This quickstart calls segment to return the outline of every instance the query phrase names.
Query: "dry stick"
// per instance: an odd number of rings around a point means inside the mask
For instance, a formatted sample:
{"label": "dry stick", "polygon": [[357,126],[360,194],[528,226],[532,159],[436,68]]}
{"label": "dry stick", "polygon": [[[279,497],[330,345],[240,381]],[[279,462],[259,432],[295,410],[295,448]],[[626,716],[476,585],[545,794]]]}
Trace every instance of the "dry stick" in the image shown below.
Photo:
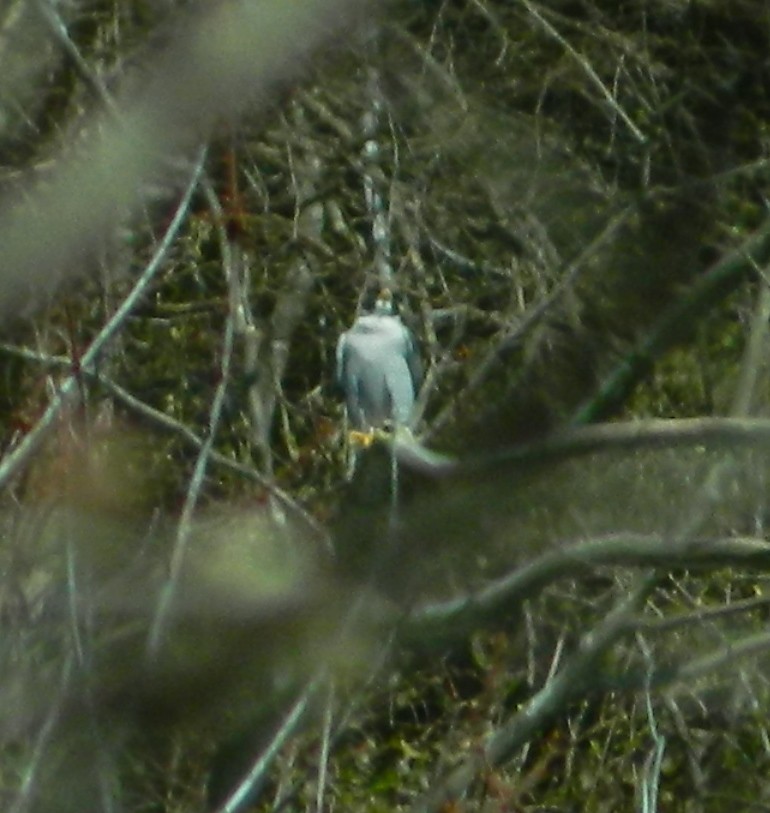
{"label": "dry stick", "polygon": [[[653,748],[644,761],[643,765],[640,792],[641,798],[641,808],[640,813],[654,813],[657,809],[657,802],[659,795],[661,772],[666,743],[666,737],[660,734],[654,712],[651,695],[651,688],[648,681],[645,690],[645,704],[650,734],[653,741]],[[645,656],[649,657],[649,653],[645,651]]]}
{"label": "dry stick", "polygon": [[323,805],[328,774],[328,767],[333,715],[335,687],[334,681],[332,677],[328,678],[327,695],[324,710],[320,752],[319,757],[318,777],[316,797],[316,813],[323,813]]}
{"label": "dry stick", "polygon": [[[191,199],[200,178],[207,150],[203,148],[200,152],[190,181],[171,222],[155,252],[131,291],[83,355],[80,362],[81,372],[90,373],[106,346],[113,340],[127,318],[145,293],[161,266],[188,212]],[[6,486],[11,478],[16,475],[28,464],[43,442],[55,427],[59,414],[65,406],[74,406],[79,400],[78,375],[71,374],[64,381],[39,420],[13,451],[6,455],[0,463],[0,489]]]}

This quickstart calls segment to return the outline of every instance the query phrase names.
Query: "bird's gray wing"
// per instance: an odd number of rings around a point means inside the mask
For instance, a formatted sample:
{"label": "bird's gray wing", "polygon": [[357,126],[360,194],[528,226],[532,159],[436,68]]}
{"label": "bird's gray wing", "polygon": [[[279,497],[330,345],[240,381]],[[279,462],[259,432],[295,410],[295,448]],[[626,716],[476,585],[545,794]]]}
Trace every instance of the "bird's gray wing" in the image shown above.
{"label": "bird's gray wing", "polygon": [[417,393],[422,382],[423,370],[422,361],[418,350],[416,344],[410,331],[404,325],[405,345],[405,359],[407,363],[412,381],[414,392]]}
{"label": "bird's gray wing", "polygon": [[336,356],[335,379],[336,385],[344,390],[346,387],[346,379],[347,341],[347,332],[343,332],[339,338],[336,349]]}

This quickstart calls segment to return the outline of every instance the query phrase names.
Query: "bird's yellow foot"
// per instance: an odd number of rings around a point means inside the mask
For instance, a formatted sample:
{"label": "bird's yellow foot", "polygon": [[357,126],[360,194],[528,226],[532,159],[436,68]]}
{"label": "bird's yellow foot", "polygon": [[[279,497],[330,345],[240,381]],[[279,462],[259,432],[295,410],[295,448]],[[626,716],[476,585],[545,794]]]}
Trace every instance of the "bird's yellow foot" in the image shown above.
{"label": "bird's yellow foot", "polygon": [[375,437],[375,433],[372,429],[368,432],[356,430],[351,430],[349,433],[349,440],[351,445],[368,448],[373,444]]}

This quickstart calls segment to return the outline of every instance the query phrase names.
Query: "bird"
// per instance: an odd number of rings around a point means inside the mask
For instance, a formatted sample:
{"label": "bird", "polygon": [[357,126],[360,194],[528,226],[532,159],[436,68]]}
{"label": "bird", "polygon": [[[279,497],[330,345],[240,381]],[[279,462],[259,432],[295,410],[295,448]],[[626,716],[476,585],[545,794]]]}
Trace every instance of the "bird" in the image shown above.
{"label": "bird", "polygon": [[336,381],[344,393],[349,423],[361,442],[366,434],[371,438],[377,430],[396,430],[409,427],[413,416],[416,394],[422,374],[420,357],[412,334],[393,309],[392,293],[384,288],[379,294],[372,312],[359,316],[350,328],[339,337],[336,352]]}

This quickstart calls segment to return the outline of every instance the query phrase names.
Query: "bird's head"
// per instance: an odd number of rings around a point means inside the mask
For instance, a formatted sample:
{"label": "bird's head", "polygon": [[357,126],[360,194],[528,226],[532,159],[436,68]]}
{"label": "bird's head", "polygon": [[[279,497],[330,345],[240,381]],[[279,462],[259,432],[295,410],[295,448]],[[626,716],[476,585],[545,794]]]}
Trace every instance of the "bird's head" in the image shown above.
{"label": "bird's head", "polygon": [[392,315],[393,311],[393,299],[391,291],[385,287],[379,293],[374,308],[374,314],[379,316]]}

